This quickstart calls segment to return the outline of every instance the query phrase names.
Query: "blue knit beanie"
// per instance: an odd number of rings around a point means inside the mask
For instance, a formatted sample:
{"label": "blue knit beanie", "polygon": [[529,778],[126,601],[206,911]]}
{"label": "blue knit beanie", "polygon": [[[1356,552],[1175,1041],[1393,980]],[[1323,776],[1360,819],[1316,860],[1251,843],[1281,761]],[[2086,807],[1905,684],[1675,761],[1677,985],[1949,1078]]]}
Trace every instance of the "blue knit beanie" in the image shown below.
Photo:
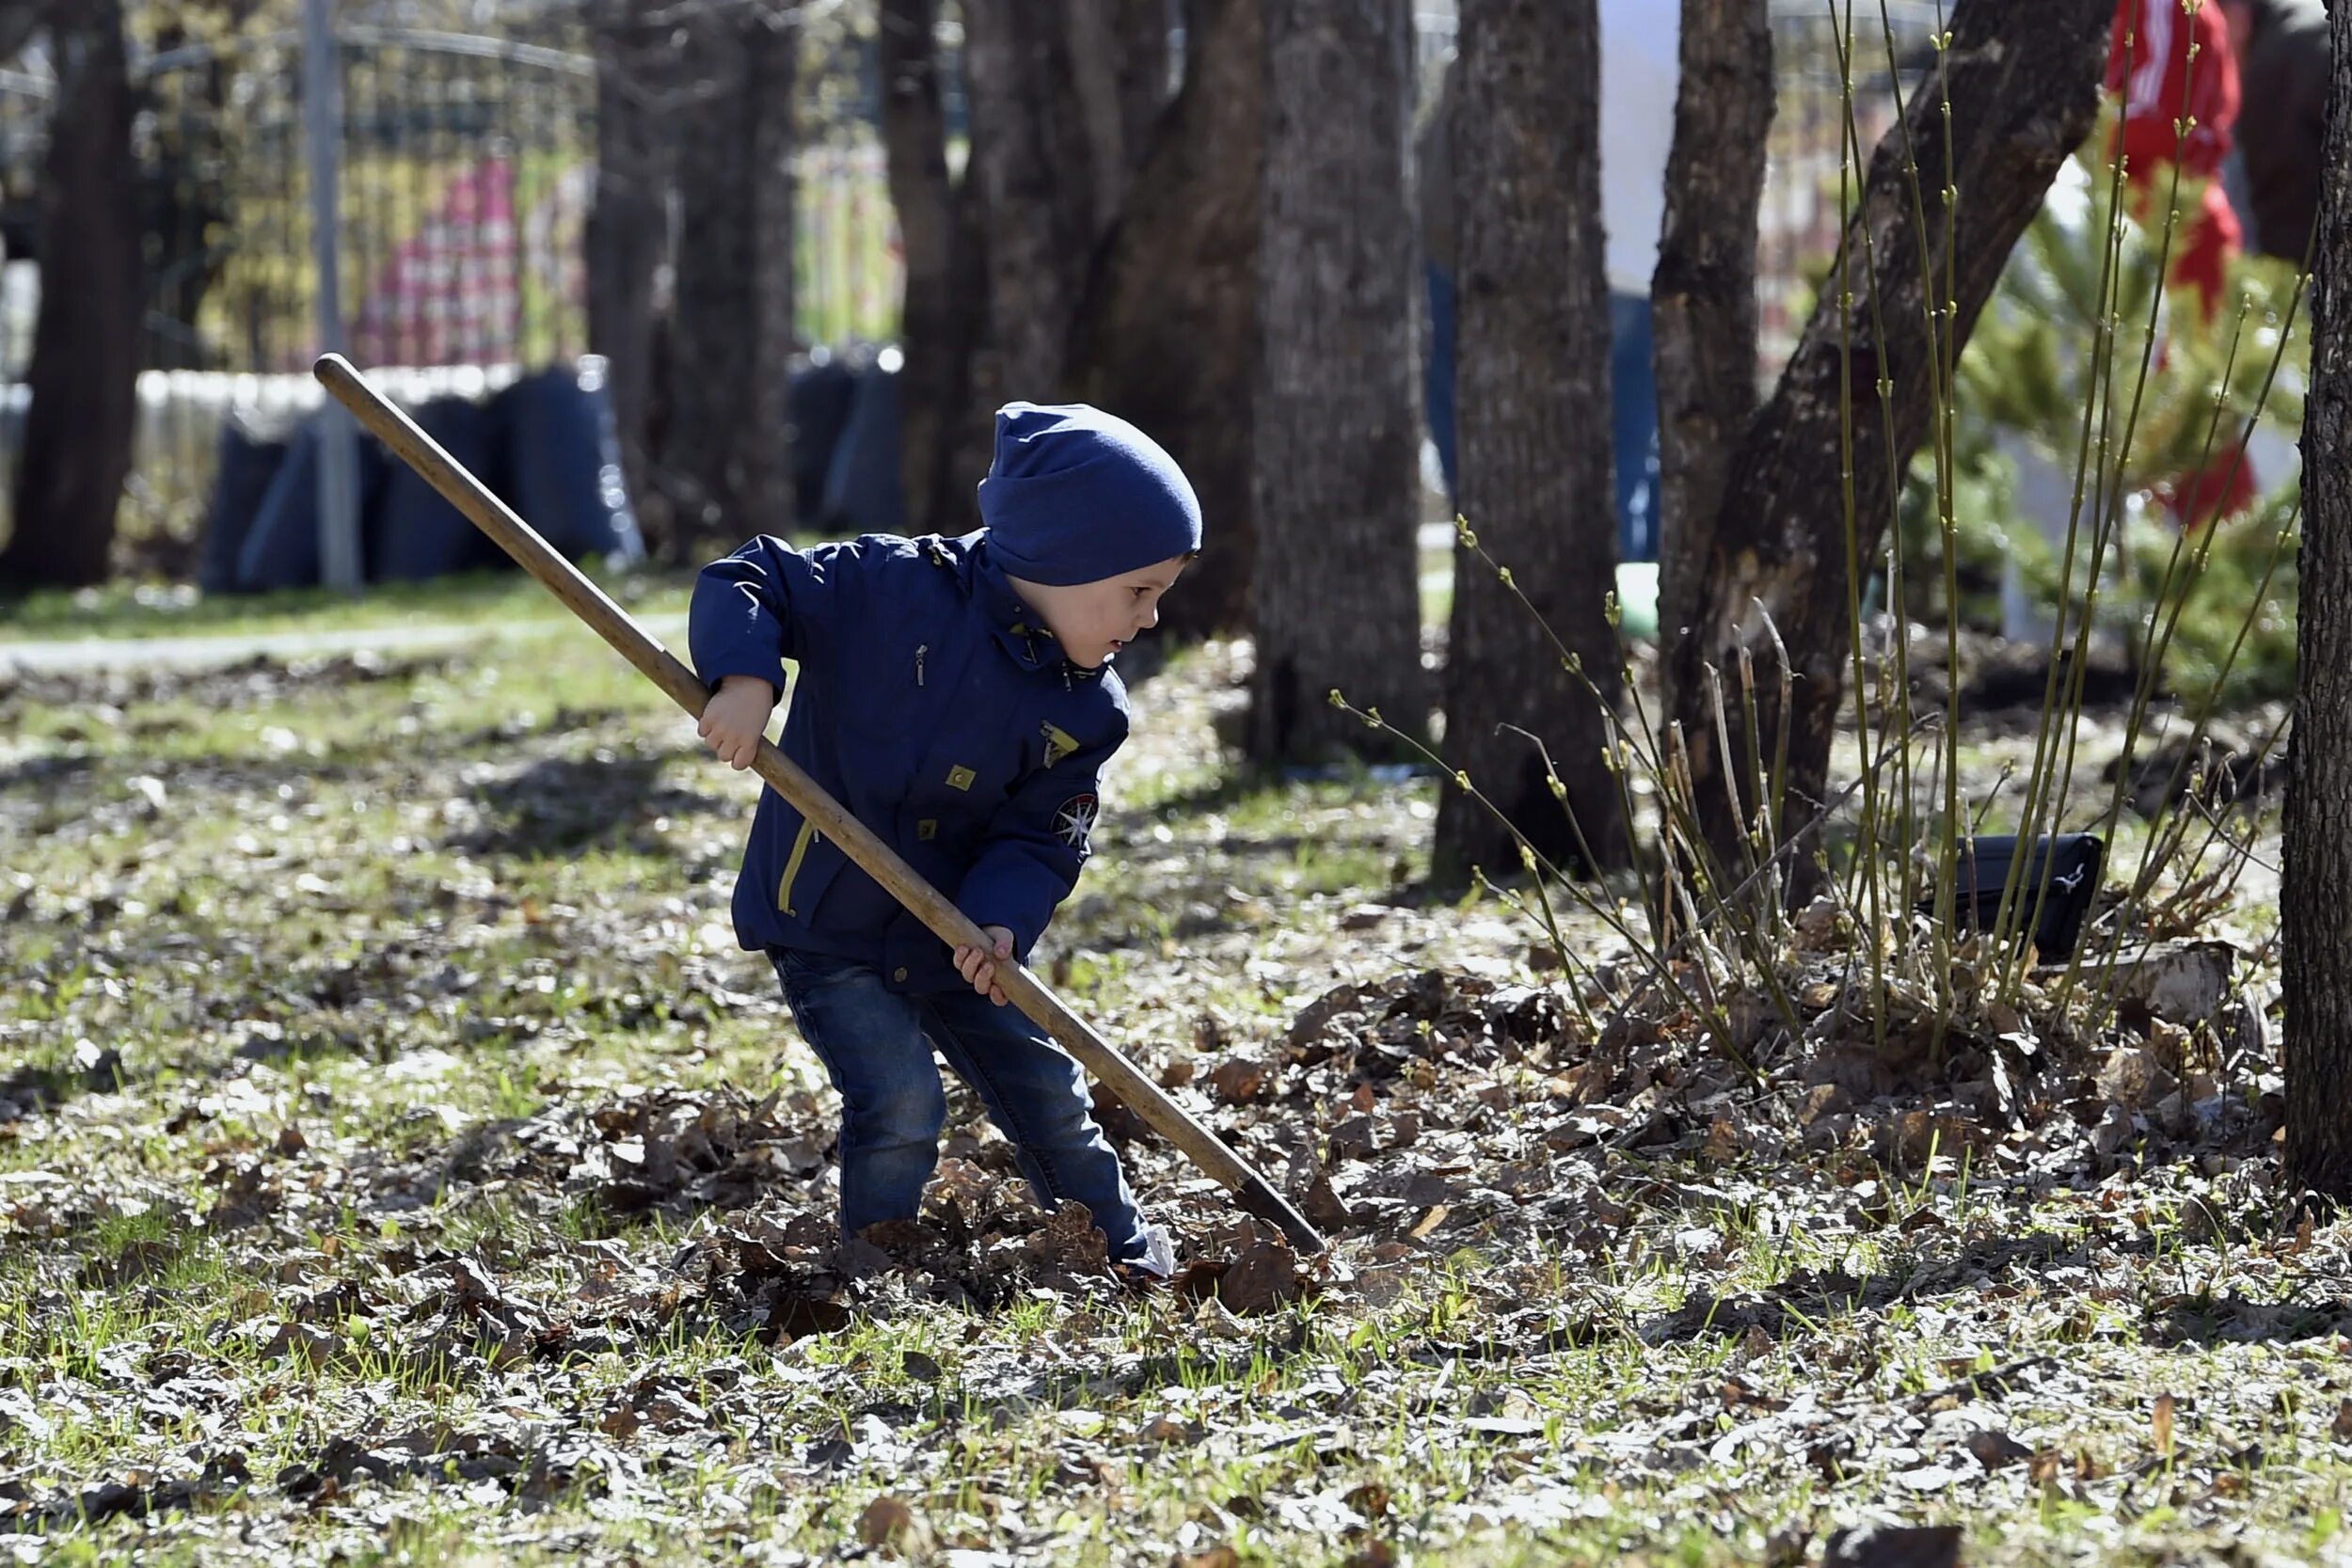
{"label": "blue knit beanie", "polygon": [[1198,500],[1183,471],[1163,448],[1127,421],[1085,404],[1043,405],[1016,402],[999,408],[993,467],[978,486],[978,501],[993,557],[1007,572],[1033,582],[1059,587],[1101,580],[1200,549],[1203,530]]}

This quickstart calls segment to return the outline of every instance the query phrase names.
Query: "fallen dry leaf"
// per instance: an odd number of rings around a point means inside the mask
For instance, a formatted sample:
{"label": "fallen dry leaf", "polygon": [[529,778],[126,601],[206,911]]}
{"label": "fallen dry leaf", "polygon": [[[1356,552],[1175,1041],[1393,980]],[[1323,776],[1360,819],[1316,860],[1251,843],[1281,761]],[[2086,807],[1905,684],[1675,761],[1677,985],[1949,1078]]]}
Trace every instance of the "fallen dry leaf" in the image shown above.
{"label": "fallen dry leaf", "polygon": [[1268,1311],[1299,1294],[1300,1284],[1295,1253],[1279,1239],[1261,1234],[1232,1259],[1218,1281],[1216,1293],[1218,1301],[1237,1315]]}
{"label": "fallen dry leaf", "polygon": [[1241,1568],[1241,1560],[1236,1550],[1229,1544],[1219,1544],[1199,1552],[1178,1552],[1171,1560],[1171,1568]]}
{"label": "fallen dry leaf", "polygon": [[923,1528],[911,1505],[894,1495],[885,1493],[876,1496],[860,1514],[857,1527],[858,1539],[867,1546],[905,1549],[913,1544]]}
{"label": "fallen dry leaf", "polygon": [[1242,1104],[1261,1100],[1268,1089],[1269,1074],[1265,1062],[1236,1056],[1219,1063],[1208,1074],[1209,1085],[1218,1099],[1228,1104]]}

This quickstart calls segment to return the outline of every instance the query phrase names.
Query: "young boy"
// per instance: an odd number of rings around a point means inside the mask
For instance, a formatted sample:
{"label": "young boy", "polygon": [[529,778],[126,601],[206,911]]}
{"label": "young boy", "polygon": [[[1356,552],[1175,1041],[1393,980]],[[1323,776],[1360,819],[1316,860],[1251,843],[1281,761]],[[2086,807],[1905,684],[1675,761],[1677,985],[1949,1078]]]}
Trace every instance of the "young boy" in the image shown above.
{"label": "young boy", "polygon": [[1099,771],[1129,732],[1128,704],[1111,659],[1157,618],[1157,604],[1202,543],[1199,503],[1177,464],[1141,431],[1089,406],[1010,404],[998,412],[993,463],[977,494],[984,528],[961,537],[870,535],[802,552],[765,535],[701,572],[691,605],[692,663],[712,690],[699,730],[723,761],[749,767],[792,658],[798,669],[781,750],[982,927],[993,946],[949,949],[771,789],[761,793],[732,907],[739,942],[771,956],[792,1014],[841,1095],[840,1224],[845,1240],[876,1223],[916,1216],[946,1109],[933,1049],[980,1095],[1042,1203],[1084,1202],[1114,1259],[1166,1276],[1174,1267],[1167,1231],[1145,1224],[1115,1154],[1095,1123],[1079,1065],[1003,997],[996,965],[1027,955],[1089,856]]}

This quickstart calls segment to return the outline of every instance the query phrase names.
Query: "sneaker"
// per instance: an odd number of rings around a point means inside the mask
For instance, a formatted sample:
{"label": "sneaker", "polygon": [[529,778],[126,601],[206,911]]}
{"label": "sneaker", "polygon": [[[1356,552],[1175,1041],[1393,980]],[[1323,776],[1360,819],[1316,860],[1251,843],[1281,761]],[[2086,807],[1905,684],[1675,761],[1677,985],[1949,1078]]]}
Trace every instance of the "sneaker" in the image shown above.
{"label": "sneaker", "polygon": [[1154,1281],[1164,1281],[1173,1276],[1176,1271],[1175,1248],[1171,1235],[1165,1226],[1148,1223],[1142,1229],[1143,1251],[1139,1256],[1121,1261],[1116,1266],[1122,1272],[1146,1277]]}

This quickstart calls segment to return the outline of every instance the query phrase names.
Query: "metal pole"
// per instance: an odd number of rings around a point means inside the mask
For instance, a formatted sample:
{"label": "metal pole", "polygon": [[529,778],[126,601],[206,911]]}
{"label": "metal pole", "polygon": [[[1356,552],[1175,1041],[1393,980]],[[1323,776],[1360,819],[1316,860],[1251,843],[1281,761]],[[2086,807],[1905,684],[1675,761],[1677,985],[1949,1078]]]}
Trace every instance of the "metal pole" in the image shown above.
{"label": "metal pole", "polygon": [[[341,352],[345,345],[340,286],[340,239],[339,166],[341,149],[341,71],[331,13],[334,0],[303,0],[303,93],[316,288],[316,332],[321,353]],[[321,411],[318,477],[321,578],[327,586],[357,593],[362,584],[357,426],[348,411],[330,398]]]}

